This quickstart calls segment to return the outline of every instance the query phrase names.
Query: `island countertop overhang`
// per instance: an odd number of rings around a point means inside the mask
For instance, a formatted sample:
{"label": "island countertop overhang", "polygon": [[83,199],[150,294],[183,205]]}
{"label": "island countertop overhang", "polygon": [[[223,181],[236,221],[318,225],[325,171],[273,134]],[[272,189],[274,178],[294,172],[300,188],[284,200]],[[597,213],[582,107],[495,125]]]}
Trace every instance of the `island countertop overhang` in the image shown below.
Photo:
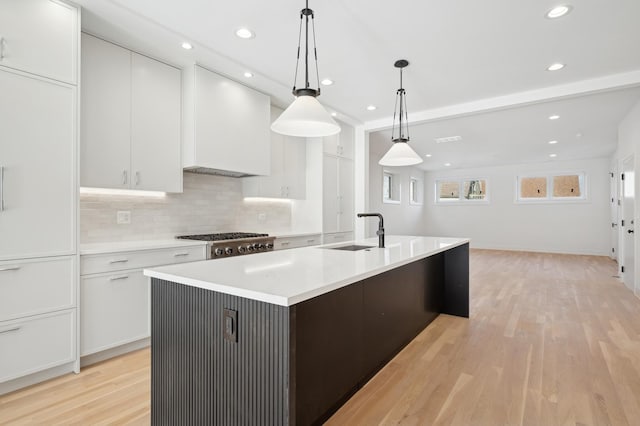
{"label": "island countertop overhang", "polygon": [[377,238],[358,240],[351,243],[373,246],[369,249],[355,252],[329,249],[349,244],[343,243],[269,252],[246,256],[242,256],[145,269],[144,274],[149,277],[283,306],[291,306],[362,280],[468,243],[470,239],[414,236],[387,236],[386,248],[377,248]]}

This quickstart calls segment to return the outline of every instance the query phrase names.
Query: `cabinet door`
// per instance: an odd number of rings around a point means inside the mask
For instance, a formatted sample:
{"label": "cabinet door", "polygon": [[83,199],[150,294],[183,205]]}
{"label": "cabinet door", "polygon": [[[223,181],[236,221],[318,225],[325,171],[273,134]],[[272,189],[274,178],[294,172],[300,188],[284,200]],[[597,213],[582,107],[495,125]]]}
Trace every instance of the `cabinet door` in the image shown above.
{"label": "cabinet door", "polygon": [[77,83],[77,73],[78,23],[78,12],[76,8],[63,3],[45,0],[0,0],[0,64],[5,66],[73,84]]}
{"label": "cabinet door", "polygon": [[195,153],[197,166],[239,172],[254,175],[270,175],[270,98],[261,93],[200,67],[196,66],[195,76],[196,80],[195,129],[196,146]]}
{"label": "cabinet door", "polygon": [[150,336],[150,306],[149,279],[143,275],[141,270],[134,270],[99,276],[85,276],[81,278],[81,356],[87,355],[145,338]]}
{"label": "cabinet door", "polygon": [[181,75],[180,70],[160,62],[132,52],[131,61],[132,68],[131,97],[131,188],[135,189],[174,192],[182,192],[181,133]]}
{"label": "cabinet door", "polygon": [[0,116],[2,120],[2,136],[0,140],[0,190],[3,207],[0,211],[0,260],[74,254],[75,250],[76,184],[76,87],[55,83],[0,70]]}
{"label": "cabinet door", "polygon": [[88,187],[115,188],[130,188],[130,183],[131,85],[131,52],[127,50],[83,33],[82,39],[81,144],[81,185]]}
{"label": "cabinet door", "polygon": [[306,199],[306,138],[302,138],[285,136],[283,154],[284,158],[283,163],[284,185],[286,188],[286,198],[295,199]]}
{"label": "cabinet door", "polygon": [[353,159],[354,157],[355,133],[354,128],[345,124],[341,125],[342,130],[338,135],[338,151],[340,156],[346,158]]}
{"label": "cabinet door", "polygon": [[323,152],[327,154],[335,155],[339,155],[339,149],[338,151],[339,141],[339,132],[338,134],[325,137],[322,138],[323,142]]}
{"label": "cabinet door", "polygon": [[340,206],[339,204],[338,181],[338,159],[335,157],[324,155],[323,162],[323,233],[338,232],[338,214]]}
{"label": "cabinet door", "polygon": [[354,209],[354,185],[353,162],[352,160],[340,158],[338,161],[339,166],[338,175],[339,185],[338,183],[339,199],[339,231],[353,231],[354,227],[354,220],[355,216]]}

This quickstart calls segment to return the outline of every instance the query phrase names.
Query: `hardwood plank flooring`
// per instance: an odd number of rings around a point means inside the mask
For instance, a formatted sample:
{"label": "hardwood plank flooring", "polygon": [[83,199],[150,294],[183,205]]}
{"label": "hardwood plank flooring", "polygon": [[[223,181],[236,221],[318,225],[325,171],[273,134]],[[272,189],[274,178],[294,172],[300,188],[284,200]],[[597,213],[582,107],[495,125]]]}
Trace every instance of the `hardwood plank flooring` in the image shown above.
{"label": "hardwood plank flooring", "polygon": [[[328,421],[327,425],[429,425],[436,424],[473,425],[640,425],[640,301],[615,278],[616,263],[604,257],[476,250],[471,250],[471,318],[467,319],[441,315],[353,397]],[[69,375],[0,397],[0,424],[149,424],[149,353],[147,349],[86,368],[78,375]]]}

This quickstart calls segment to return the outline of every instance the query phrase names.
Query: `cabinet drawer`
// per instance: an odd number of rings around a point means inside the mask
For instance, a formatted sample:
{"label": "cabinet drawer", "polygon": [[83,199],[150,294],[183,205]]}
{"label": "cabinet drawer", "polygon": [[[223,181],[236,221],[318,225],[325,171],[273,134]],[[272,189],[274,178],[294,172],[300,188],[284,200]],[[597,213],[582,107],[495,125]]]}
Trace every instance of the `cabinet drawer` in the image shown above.
{"label": "cabinet drawer", "polygon": [[321,234],[316,234],[318,235],[314,235],[291,237],[276,238],[274,245],[274,249],[276,250],[303,247],[321,244]]}
{"label": "cabinet drawer", "polygon": [[81,356],[87,355],[148,337],[150,333],[149,303],[150,305],[149,279],[143,275],[141,270],[105,275],[86,277],[81,279],[81,336]]}
{"label": "cabinet drawer", "polygon": [[329,233],[323,235],[323,244],[339,243],[340,242],[352,241],[354,237],[352,232],[343,232],[341,233]]}
{"label": "cabinet drawer", "polygon": [[0,321],[3,321],[46,312],[71,308],[75,306],[75,256],[69,256],[60,258],[52,258],[44,260],[34,261],[0,262]]}
{"label": "cabinet drawer", "polygon": [[75,309],[35,317],[25,320],[0,322],[0,374],[0,383],[70,362],[75,360]]}
{"label": "cabinet drawer", "polygon": [[85,275],[97,273],[104,273],[132,269],[140,269],[153,266],[182,263],[206,259],[206,252],[207,246],[182,247],[169,249],[136,251],[94,255],[85,255],[81,256],[81,263],[80,274]]}

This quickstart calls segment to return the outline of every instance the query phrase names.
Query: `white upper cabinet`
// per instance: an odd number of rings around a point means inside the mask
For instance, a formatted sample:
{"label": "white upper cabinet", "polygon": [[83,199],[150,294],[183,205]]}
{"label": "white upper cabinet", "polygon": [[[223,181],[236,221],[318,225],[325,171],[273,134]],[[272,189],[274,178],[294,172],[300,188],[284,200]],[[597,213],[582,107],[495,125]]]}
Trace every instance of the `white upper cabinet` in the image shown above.
{"label": "white upper cabinet", "polygon": [[222,171],[239,176],[270,174],[270,97],[264,94],[196,65],[192,72],[185,72],[185,131],[183,157],[183,164],[186,169],[208,169],[212,171]]}
{"label": "white upper cabinet", "polygon": [[87,187],[150,190],[173,192],[182,192],[181,141],[181,75],[180,70],[170,66],[89,35],[82,34],[82,110],[81,139],[81,185]]}
{"label": "white upper cabinet", "polygon": [[131,136],[131,155],[132,189],[139,189],[172,192],[182,192],[181,135],[181,74],[179,70],[144,56],[132,53],[132,90],[131,105],[132,109]]}
{"label": "white upper cabinet", "polygon": [[60,255],[70,255],[75,252],[76,210],[76,104],[76,87],[44,80],[38,77],[21,75],[0,69],[0,116],[2,120],[2,136],[0,140],[0,260],[27,258]]}
{"label": "white upper cabinet", "polygon": [[77,79],[78,29],[78,16],[77,9],[64,3],[44,0],[0,0],[0,65],[39,75],[76,85]]}
{"label": "white upper cabinet", "polygon": [[[270,131],[271,147],[271,174],[267,176],[248,177],[243,179],[243,195],[249,197],[285,198],[292,199],[306,199],[306,138],[286,136]],[[271,113],[272,122],[283,112],[278,108],[272,106]]]}
{"label": "white upper cabinet", "polygon": [[81,61],[82,79],[81,102],[81,185],[91,187],[128,189],[130,180],[131,112],[131,52],[125,49],[89,35],[82,33],[82,54]]}
{"label": "white upper cabinet", "polygon": [[351,159],[354,157],[354,131],[353,127],[340,123],[341,133],[323,138],[323,149],[325,153]]}

